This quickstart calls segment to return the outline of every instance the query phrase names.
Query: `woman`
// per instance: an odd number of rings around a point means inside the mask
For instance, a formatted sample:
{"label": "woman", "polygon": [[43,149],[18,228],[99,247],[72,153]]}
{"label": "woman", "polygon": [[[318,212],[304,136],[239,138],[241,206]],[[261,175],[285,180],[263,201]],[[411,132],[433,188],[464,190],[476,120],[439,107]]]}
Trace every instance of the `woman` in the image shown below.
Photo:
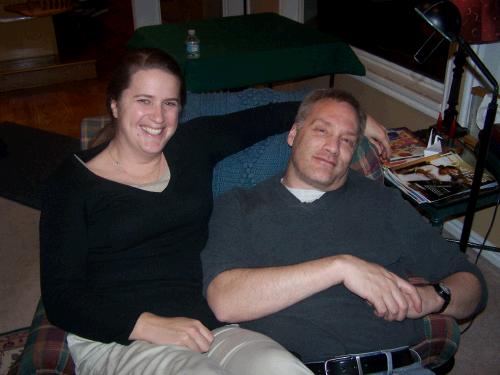
{"label": "woman", "polygon": [[[234,125],[230,127],[204,124],[194,121],[177,129],[177,124],[184,97],[184,86],[179,67],[171,57],[159,50],[143,49],[128,52],[114,73],[109,84],[107,101],[116,131],[111,141],[69,158],[49,180],[44,193],[40,227],[42,299],[51,322],[69,332],[68,343],[78,374],[138,373],[143,374],[245,374],[273,373],[268,367],[280,357],[283,364],[275,373],[311,374],[304,366],[276,343],[262,335],[232,326],[220,327],[202,296],[200,254],[206,242],[208,221],[212,206],[211,178],[213,168],[217,161],[269,135],[283,131],[291,125],[280,121],[279,111],[269,112],[273,127]],[[375,133],[383,134],[375,123]]]}

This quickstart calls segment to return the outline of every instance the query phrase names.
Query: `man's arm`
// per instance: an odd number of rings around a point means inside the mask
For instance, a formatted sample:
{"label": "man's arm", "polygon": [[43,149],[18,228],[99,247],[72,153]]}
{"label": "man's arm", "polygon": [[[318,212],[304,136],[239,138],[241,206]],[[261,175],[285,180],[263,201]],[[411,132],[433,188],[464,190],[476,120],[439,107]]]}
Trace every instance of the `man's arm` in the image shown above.
{"label": "man's arm", "polygon": [[379,265],[365,261],[350,255],[337,255],[289,266],[254,268],[241,268],[224,271],[213,279],[207,288],[207,301],[218,319],[225,322],[239,322],[253,320],[272,314],[296,303],[312,295],[335,285],[342,284],[352,292],[364,299],[374,308],[376,315],[387,320],[401,320],[405,318],[410,307],[414,311],[421,311],[421,299],[414,286]]}
{"label": "man's arm", "polygon": [[[463,319],[472,315],[476,310],[481,297],[481,284],[477,277],[471,273],[467,272],[458,272],[443,279],[441,282],[449,288],[451,292],[451,299],[449,304],[442,314],[451,316],[457,319]],[[410,309],[408,313],[408,318],[416,318],[440,311],[444,303],[443,298],[439,296],[430,284],[425,286],[418,286],[417,289],[422,299],[422,310],[419,314]]]}

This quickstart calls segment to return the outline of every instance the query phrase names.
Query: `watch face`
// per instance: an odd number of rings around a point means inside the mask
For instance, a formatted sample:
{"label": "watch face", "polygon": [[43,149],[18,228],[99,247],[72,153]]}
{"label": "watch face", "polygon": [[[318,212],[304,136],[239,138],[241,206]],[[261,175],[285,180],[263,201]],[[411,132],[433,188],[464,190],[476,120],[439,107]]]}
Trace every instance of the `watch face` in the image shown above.
{"label": "watch face", "polygon": [[437,284],[433,284],[433,286],[436,292],[444,301],[444,303],[441,308],[437,313],[442,313],[447,307],[450,302],[451,298],[451,290],[445,285],[441,283]]}
{"label": "watch face", "polygon": [[445,285],[441,283],[439,283],[439,285],[445,294],[446,293],[447,295],[451,295],[451,290]]}

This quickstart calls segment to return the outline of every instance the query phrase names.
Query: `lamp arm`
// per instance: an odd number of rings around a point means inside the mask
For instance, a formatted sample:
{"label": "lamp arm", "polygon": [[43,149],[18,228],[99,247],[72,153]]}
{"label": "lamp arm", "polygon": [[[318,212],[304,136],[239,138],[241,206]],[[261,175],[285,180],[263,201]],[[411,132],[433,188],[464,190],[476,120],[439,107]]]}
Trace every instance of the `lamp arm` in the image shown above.
{"label": "lamp arm", "polygon": [[497,110],[498,84],[496,80],[472,49],[473,48],[458,35],[457,40],[460,46],[476,65],[480,72],[482,73],[492,86],[492,97],[491,101],[488,105],[483,128],[479,135],[479,146],[471,189],[460,240],[460,250],[465,253],[467,248],[476,208],[477,200],[479,195],[485,163],[488,151],[490,139]]}

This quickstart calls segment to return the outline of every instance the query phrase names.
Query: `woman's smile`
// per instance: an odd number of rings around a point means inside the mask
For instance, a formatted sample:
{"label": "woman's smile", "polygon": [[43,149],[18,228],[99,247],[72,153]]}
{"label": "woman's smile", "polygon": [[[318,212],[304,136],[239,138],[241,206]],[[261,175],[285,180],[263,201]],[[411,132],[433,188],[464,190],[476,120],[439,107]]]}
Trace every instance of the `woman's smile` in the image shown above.
{"label": "woman's smile", "polygon": [[143,131],[152,136],[160,136],[165,128],[164,127],[160,128],[155,128],[143,125],[140,126],[140,127]]}

